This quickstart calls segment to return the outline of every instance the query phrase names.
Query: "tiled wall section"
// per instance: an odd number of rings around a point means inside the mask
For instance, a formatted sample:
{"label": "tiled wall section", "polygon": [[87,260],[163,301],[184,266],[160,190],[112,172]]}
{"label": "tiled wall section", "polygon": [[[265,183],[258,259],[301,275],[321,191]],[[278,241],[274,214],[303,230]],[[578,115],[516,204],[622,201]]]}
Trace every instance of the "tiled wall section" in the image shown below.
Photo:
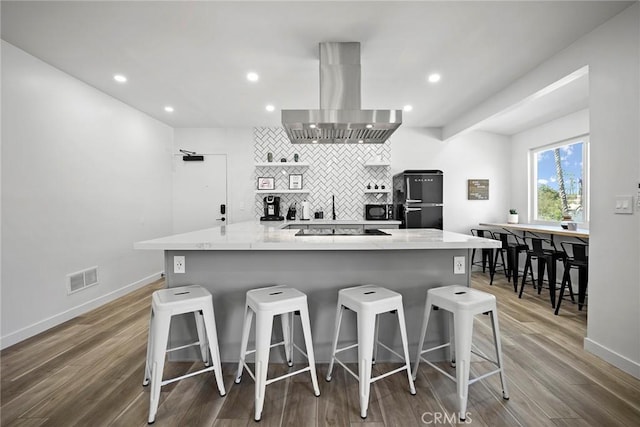
{"label": "tiled wall section", "polygon": [[[311,191],[307,194],[274,194],[281,197],[281,214],[285,217],[288,207],[294,203],[297,204],[299,220],[301,202],[306,199],[310,204],[312,215],[317,210],[323,210],[326,219],[331,217],[331,196],[335,194],[337,219],[362,219],[364,215],[364,205],[371,203],[391,203],[391,195],[365,194],[367,184],[383,186],[387,189],[391,188],[391,178],[389,166],[365,167],[365,163],[381,155],[384,162],[391,162],[391,149],[389,140],[383,144],[347,144],[341,145],[291,144],[283,128],[277,127],[259,127],[254,129],[254,162],[258,163],[267,162],[267,153],[272,152],[274,161],[279,163],[281,158],[286,158],[288,162],[294,162],[294,154],[299,154],[299,161],[309,163],[309,167],[256,167],[254,176],[257,189],[257,178],[261,176],[275,177],[275,189],[288,189],[288,174],[303,174],[303,188]],[[266,194],[255,194],[255,214],[257,219],[263,215],[263,198]]]}

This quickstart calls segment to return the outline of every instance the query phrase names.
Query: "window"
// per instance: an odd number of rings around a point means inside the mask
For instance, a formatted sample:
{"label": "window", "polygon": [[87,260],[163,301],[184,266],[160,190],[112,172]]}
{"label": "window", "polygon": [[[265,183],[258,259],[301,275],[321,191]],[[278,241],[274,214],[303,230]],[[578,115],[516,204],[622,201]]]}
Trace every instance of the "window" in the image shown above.
{"label": "window", "polygon": [[542,222],[558,222],[568,215],[575,221],[579,223],[588,223],[588,196],[589,192],[588,169],[589,136],[586,135],[531,150],[531,157],[533,177],[532,182],[532,211],[534,220]]}

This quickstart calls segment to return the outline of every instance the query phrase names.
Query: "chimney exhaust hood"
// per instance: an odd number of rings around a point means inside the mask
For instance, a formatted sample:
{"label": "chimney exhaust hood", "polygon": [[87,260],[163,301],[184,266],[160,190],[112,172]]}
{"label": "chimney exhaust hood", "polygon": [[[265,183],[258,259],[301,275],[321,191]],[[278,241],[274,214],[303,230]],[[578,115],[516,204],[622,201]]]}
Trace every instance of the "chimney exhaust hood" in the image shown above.
{"label": "chimney exhaust hood", "polygon": [[360,109],[361,99],[360,42],[328,42],[319,44],[320,68],[320,110],[282,110],[282,124],[292,143],[319,143],[324,144],[347,143],[384,143],[389,137],[402,123],[402,110],[364,110]]}

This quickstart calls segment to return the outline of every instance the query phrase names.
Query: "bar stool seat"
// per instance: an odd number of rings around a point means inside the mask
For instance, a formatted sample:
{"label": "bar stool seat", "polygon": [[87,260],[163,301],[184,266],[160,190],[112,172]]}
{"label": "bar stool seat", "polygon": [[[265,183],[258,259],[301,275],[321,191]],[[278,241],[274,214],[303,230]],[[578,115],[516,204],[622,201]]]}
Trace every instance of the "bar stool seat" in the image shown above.
{"label": "bar stool seat", "polygon": [[[464,286],[454,285],[429,289],[427,295],[423,323],[413,374],[414,380],[417,375],[420,362],[423,361],[437,370],[456,383],[459,414],[460,420],[465,421],[468,398],[468,389],[469,385],[492,374],[500,373],[503,397],[505,401],[509,399],[501,349],[496,303],[496,299],[494,295]],[[472,346],[473,319],[475,315],[490,312],[497,360],[493,360]],[[449,326],[450,342],[427,349],[423,349],[430,316],[433,306],[449,312]],[[426,353],[440,349],[449,347],[450,360],[455,363],[456,377],[452,376],[438,366],[422,357]],[[497,369],[470,380],[470,361],[472,353],[496,365]]]}
{"label": "bar stool seat", "polygon": [[[280,380],[305,372],[310,372],[315,396],[320,395],[317,379],[306,295],[296,289],[284,286],[273,286],[247,291],[246,296],[245,315],[242,334],[240,358],[235,382],[240,384],[244,368],[255,381],[255,421],[260,421],[263,410],[266,386]],[[267,380],[270,347],[284,345],[286,358],[289,366],[293,366],[293,349],[297,350],[308,359],[308,366],[304,368],[276,377]],[[306,346],[306,353],[293,342],[293,314],[299,314]],[[271,345],[273,318],[280,315],[283,333],[283,341]],[[255,350],[247,350],[249,336],[254,313],[256,317]],[[246,364],[246,356],[255,353],[255,375]]]}
{"label": "bar stool seat", "polygon": [[[152,295],[152,302],[148,338],[147,352],[143,385],[151,385],[148,423],[153,424],[158,409],[161,387],[173,382],[210,371],[214,371],[219,392],[222,397],[226,394],[223,382],[215,320],[211,293],[201,286],[192,285],[155,291]],[[186,348],[199,345],[201,355],[206,368],[184,375],[170,379],[162,380],[166,353]],[[198,341],[177,347],[167,348],[170,324],[172,316],[191,312],[194,314],[198,336]]]}
{"label": "bar stool seat", "polygon": [[[367,414],[371,383],[401,371],[406,371],[408,379],[410,392],[413,396],[416,393],[410,367],[405,321],[402,300],[402,296],[398,293],[382,287],[371,285],[365,285],[339,290],[332,354],[326,380],[330,381],[333,368],[335,361],[339,364],[359,382],[361,417],[366,418]],[[403,356],[384,344],[378,341],[379,314],[395,312],[398,320],[403,349]],[[338,349],[337,346],[342,316],[345,309],[353,310],[357,316],[357,329],[358,343]],[[378,344],[405,362],[403,366],[372,378],[371,367],[376,359]],[[359,374],[357,375],[335,356],[338,352],[358,347],[358,358]]]}

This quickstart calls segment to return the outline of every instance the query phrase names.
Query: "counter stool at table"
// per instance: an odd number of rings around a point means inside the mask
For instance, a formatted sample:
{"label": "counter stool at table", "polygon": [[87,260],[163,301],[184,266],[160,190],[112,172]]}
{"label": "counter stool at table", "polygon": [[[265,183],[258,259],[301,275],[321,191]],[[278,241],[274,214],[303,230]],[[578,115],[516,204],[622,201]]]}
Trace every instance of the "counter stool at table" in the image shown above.
{"label": "counter stool at table", "polygon": [[[338,295],[338,301],[332,353],[326,379],[330,381],[333,368],[335,361],[339,364],[349,373],[359,381],[359,389],[361,418],[366,418],[369,403],[370,387],[373,382],[402,371],[406,371],[408,379],[410,392],[414,396],[416,392],[410,369],[406,329],[402,300],[402,296],[398,293],[382,287],[371,285],[363,285],[339,290]],[[379,315],[395,311],[398,320],[403,349],[403,355],[399,354],[378,340]],[[357,329],[358,343],[338,349],[337,346],[342,316],[345,309],[355,312],[357,316]],[[375,361],[378,345],[383,347],[401,359],[405,362],[403,366],[372,378],[372,365]],[[338,352],[358,347],[358,358],[359,374],[357,375],[335,356]]]}
{"label": "counter stool at table", "polygon": [[[421,360],[433,367],[457,384],[457,396],[460,418],[463,422],[466,417],[466,411],[468,399],[468,387],[475,382],[490,375],[499,373],[501,379],[503,398],[509,400],[502,355],[496,303],[496,299],[494,295],[463,286],[454,285],[430,289],[427,293],[426,303],[422,328],[417,355],[413,371],[413,378],[417,376],[419,364]],[[496,356],[496,360],[491,359],[472,346],[472,338],[474,315],[490,312]],[[432,307],[449,311],[449,328],[450,342],[423,350],[424,343]],[[455,378],[438,366],[422,357],[423,354],[440,349],[449,347],[450,360],[455,363],[456,374]],[[470,380],[470,362],[471,354],[475,354],[497,366],[497,369]]]}
{"label": "counter stool at table", "polygon": [[[242,336],[240,358],[235,382],[240,383],[244,367],[255,381],[255,421],[260,421],[263,410],[266,386],[280,380],[305,372],[310,372],[312,382],[315,395],[320,395],[317,379],[306,295],[296,289],[284,286],[273,286],[247,291],[246,296],[245,315]],[[308,359],[308,366],[304,368],[267,380],[270,347],[284,345],[286,358],[289,366],[293,366],[293,350],[296,349]],[[293,342],[293,314],[299,314],[306,346],[306,353]],[[273,321],[274,317],[280,315],[283,332],[283,341],[271,345]],[[248,341],[254,312],[256,317],[255,350],[247,351]],[[247,365],[245,359],[247,355],[255,352],[255,375]]]}
{"label": "counter stool at table", "polygon": [[[489,248],[481,249],[481,261],[475,261],[475,256],[476,250],[475,247],[472,251],[471,267],[472,269],[474,265],[481,266],[484,274],[488,263],[490,275],[494,268],[493,263],[493,249]],[[490,239],[494,239],[493,233],[489,230],[483,229],[470,229],[471,233],[473,236]]]}
{"label": "counter stool at table", "polygon": [[490,284],[493,282],[493,276],[497,267],[498,255],[502,256],[502,262],[504,268],[504,250],[507,254],[507,261],[505,274],[509,282],[513,276],[514,293],[518,291],[518,280],[519,258],[521,253],[526,253],[528,247],[522,238],[514,234],[501,232],[493,232],[494,236],[496,239],[501,241],[502,245],[495,253],[494,268]]}
{"label": "counter stool at table", "polygon": [[529,270],[534,287],[536,287],[533,275],[533,271],[532,260],[537,260],[538,268],[538,286],[537,284],[538,295],[542,291],[544,271],[546,266],[550,295],[550,299],[552,308],[556,307],[556,263],[559,261],[565,262],[566,258],[566,253],[557,249],[553,241],[554,240],[530,237],[524,239],[530,242],[530,248],[527,252],[527,256],[524,269],[523,278],[519,293],[519,298],[521,298],[523,293],[524,287],[526,280],[527,272]]}
{"label": "counter stool at table", "polygon": [[[572,301],[574,301],[574,296],[571,281],[570,273],[571,269],[578,269],[578,302],[579,310],[582,310],[586,294],[588,278],[588,245],[580,243],[561,242],[562,247],[567,256],[564,266],[564,272],[559,295],[554,314],[558,315],[560,307],[564,294],[566,286],[568,285]],[[570,250],[566,250],[570,247]]]}
{"label": "counter stool at table", "polygon": [[[210,371],[214,371],[219,392],[222,397],[226,394],[223,382],[215,320],[211,293],[201,286],[193,285],[159,290],[152,293],[152,303],[149,329],[146,361],[143,385],[150,385],[150,401],[148,423],[153,423],[158,409],[161,387],[168,384],[179,380]],[[199,346],[201,355],[206,368],[167,380],[162,380],[166,353],[192,346]],[[167,348],[171,316],[194,312],[198,337],[198,341],[193,343],[172,348]]]}

